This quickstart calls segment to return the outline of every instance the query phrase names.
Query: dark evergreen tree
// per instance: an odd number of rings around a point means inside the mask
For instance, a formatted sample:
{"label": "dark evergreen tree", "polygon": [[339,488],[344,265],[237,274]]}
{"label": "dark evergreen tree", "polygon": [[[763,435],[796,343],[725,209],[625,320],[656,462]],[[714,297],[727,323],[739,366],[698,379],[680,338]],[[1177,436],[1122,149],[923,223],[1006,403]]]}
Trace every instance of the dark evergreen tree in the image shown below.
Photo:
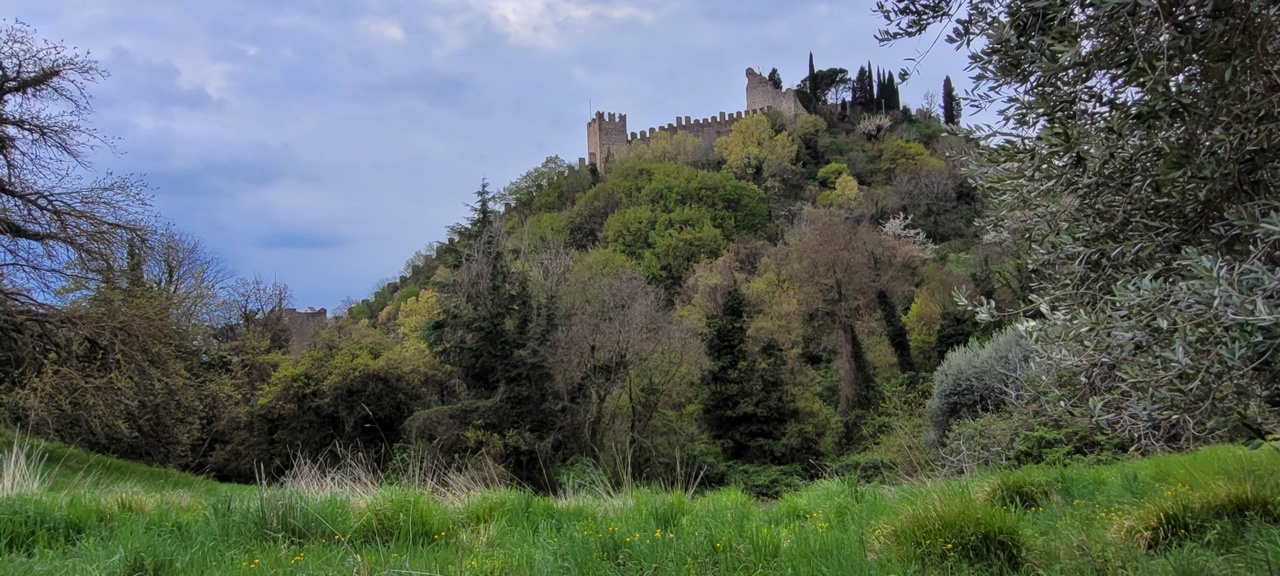
{"label": "dark evergreen tree", "polygon": [[875,96],[874,100],[873,111],[877,113],[886,113],[886,89],[885,76],[883,70],[876,68],[875,92]]}
{"label": "dark evergreen tree", "polygon": [[892,73],[877,68],[876,75],[875,104],[875,112],[886,114],[894,113],[899,110],[901,106],[895,79]]}
{"label": "dark evergreen tree", "polygon": [[815,68],[813,54],[814,53],[810,52],[809,57],[808,72],[808,76],[806,77],[806,81],[810,87],[811,86],[815,75]]}
{"label": "dark evergreen tree", "polygon": [[748,386],[750,378],[746,345],[747,317],[745,298],[738,287],[733,287],[725,294],[720,312],[709,316],[706,321],[707,331],[704,341],[710,365],[702,379],[702,386],[705,397],[702,403],[702,421],[713,439],[727,444],[726,455],[733,458],[745,448],[737,434],[737,429],[745,424],[748,416],[742,413],[743,393]]}
{"label": "dark evergreen tree", "polygon": [[875,111],[875,84],[873,79],[871,69],[869,67],[860,67],[854,80],[852,99],[852,103],[863,113]]}
{"label": "dark evergreen tree", "polygon": [[492,207],[493,195],[483,183],[479,191],[469,224],[457,228],[455,245],[463,255],[458,276],[469,279],[450,288],[439,318],[434,322],[426,335],[443,360],[453,367],[466,387],[466,401],[451,408],[451,418],[502,440],[502,463],[525,483],[546,487],[541,476],[540,453],[555,449],[551,435],[556,419],[547,384],[552,379],[541,351],[551,330],[549,306],[540,306],[530,290],[527,276],[513,266],[503,242],[501,226]]}
{"label": "dark evergreen tree", "polygon": [[979,332],[980,325],[972,312],[962,309],[945,310],[942,314],[935,344],[935,353],[937,358],[942,359],[953,349],[968,344],[972,336]]}
{"label": "dark evergreen tree", "polygon": [[772,68],[767,77],[771,84],[777,89],[781,90],[783,86],[783,81],[776,67]]}
{"label": "dark evergreen tree", "polygon": [[894,74],[891,72],[886,71],[886,88],[885,111],[891,111],[902,108],[899,92]]}
{"label": "dark evergreen tree", "polygon": [[895,304],[886,290],[877,290],[876,295],[877,304],[880,311],[882,320],[890,346],[894,354],[901,372],[906,373],[916,372],[916,368],[911,353],[908,333]]}
{"label": "dark evergreen tree", "polygon": [[713,440],[721,445],[725,456],[734,461],[756,464],[786,464],[789,460],[780,445],[786,426],[797,414],[794,400],[782,378],[785,362],[781,348],[773,341],[762,346],[756,358],[750,354],[746,337],[749,317],[744,296],[739,288],[733,287],[725,294],[720,312],[707,318],[707,333],[704,340],[710,364],[700,383],[705,397],[702,403],[702,420]]}
{"label": "dark evergreen tree", "polygon": [[946,125],[953,126],[957,125],[961,116],[961,105],[956,93],[952,82],[949,76],[945,76],[943,84],[942,97],[942,103],[944,122]]}

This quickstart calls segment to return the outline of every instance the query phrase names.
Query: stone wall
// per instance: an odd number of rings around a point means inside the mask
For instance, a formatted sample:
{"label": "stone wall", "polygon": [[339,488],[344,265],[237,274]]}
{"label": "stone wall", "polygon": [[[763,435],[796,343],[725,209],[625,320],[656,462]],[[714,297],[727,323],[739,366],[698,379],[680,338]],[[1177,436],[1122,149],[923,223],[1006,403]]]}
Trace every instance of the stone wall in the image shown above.
{"label": "stone wall", "polygon": [[[646,141],[664,132],[687,133],[698,137],[703,147],[710,148],[716,139],[729,133],[734,123],[746,117],[765,112],[766,108],[735,112],[730,114],[721,111],[717,117],[693,119],[689,116],[677,117],[673,123],[627,134],[619,141],[617,129],[625,129],[625,115],[620,115],[621,121],[605,121],[603,130],[599,118],[603,113],[597,112],[597,119],[588,124],[588,162],[600,166],[599,159],[612,157],[613,160],[619,160],[627,154],[629,144]],[[607,118],[614,118],[616,114],[610,113]]]}
{"label": "stone wall", "polygon": [[322,330],[327,322],[327,312],[325,308],[316,309],[310,307],[302,311],[291,308],[283,309],[283,318],[290,331],[289,356],[294,357],[300,356],[305,349],[307,342]]}
{"label": "stone wall", "polygon": [[747,68],[746,73],[747,79],[746,96],[748,109],[771,108],[781,111],[789,123],[806,113],[793,89],[781,90],[774,87],[767,77],[760,74],[751,68]]}
{"label": "stone wall", "polygon": [[765,77],[747,68],[747,110],[731,113],[720,112],[717,116],[695,119],[688,116],[677,116],[674,123],[629,133],[625,114],[597,112],[587,125],[588,147],[587,162],[603,168],[606,159],[618,160],[625,156],[631,143],[647,140],[663,132],[689,133],[699,138],[703,147],[710,149],[716,139],[729,133],[734,123],[743,118],[772,109],[780,111],[789,124],[805,112],[793,90],[779,90]]}

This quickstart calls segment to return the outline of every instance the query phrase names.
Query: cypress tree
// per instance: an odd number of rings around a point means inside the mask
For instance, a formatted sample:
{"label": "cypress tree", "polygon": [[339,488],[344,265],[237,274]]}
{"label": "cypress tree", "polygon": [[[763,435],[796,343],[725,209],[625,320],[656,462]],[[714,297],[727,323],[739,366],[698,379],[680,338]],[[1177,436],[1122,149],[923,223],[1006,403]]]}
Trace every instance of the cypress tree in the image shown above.
{"label": "cypress tree", "polygon": [[871,69],[868,67],[860,67],[855,78],[853,90],[852,100],[855,106],[862,112],[873,112],[875,104],[874,81],[871,75]]}
{"label": "cypress tree", "polygon": [[704,341],[710,366],[703,376],[701,386],[704,394],[702,419],[713,439],[720,443],[729,459],[751,463],[783,463],[789,459],[778,445],[785,434],[786,423],[796,417],[795,403],[781,375],[785,372],[785,359],[779,346],[772,340],[766,343],[756,356],[750,353],[746,336],[749,317],[745,298],[740,289],[733,286],[725,295],[719,313],[708,316]]}
{"label": "cypress tree", "polygon": [[808,89],[812,94],[813,86],[813,82],[815,75],[815,70],[813,54],[811,51],[809,55],[808,71],[808,75],[806,79],[806,83],[808,87]]}
{"label": "cypress tree", "polygon": [[900,370],[904,373],[916,372],[916,368],[911,353],[908,332],[891,297],[884,289],[876,291],[876,298],[888,340],[897,361]]}
{"label": "cypress tree", "polygon": [[704,374],[701,382],[705,398],[703,402],[702,419],[713,439],[729,444],[727,454],[731,459],[746,451],[742,441],[735,432],[746,423],[741,408],[743,393],[748,387],[750,376],[749,360],[746,349],[746,339],[747,321],[744,296],[737,287],[733,287],[725,294],[720,312],[708,317],[706,323],[707,332],[704,341],[710,365]]}
{"label": "cypress tree", "polygon": [[874,112],[887,113],[887,92],[884,71],[878,68],[876,70],[876,78],[874,108]]}
{"label": "cypress tree", "polygon": [[957,125],[961,116],[961,106],[949,75],[944,78],[942,100],[944,123],[951,126]]}
{"label": "cypress tree", "polygon": [[775,88],[781,90],[783,86],[783,82],[779,72],[776,67],[772,68],[767,77],[767,78]]}

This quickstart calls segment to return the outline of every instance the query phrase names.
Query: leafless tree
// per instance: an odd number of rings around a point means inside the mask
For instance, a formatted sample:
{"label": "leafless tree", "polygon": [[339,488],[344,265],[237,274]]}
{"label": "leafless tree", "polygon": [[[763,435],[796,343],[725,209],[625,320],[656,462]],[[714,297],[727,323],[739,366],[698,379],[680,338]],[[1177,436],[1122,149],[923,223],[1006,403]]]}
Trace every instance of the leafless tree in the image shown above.
{"label": "leafless tree", "polygon": [[213,326],[217,321],[217,309],[222,296],[229,287],[233,276],[219,257],[209,251],[199,239],[188,233],[167,229],[148,242],[144,267],[145,279],[150,286],[169,299],[173,318],[184,326],[206,325]]}
{"label": "leafless tree", "polygon": [[927,91],[923,97],[921,106],[916,111],[916,118],[923,121],[932,120],[937,117],[937,111],[941,109],[938,94],[933,91]]}
{"label": "leafless tree", "polygon": [[288,285],[277,280],[268,280],[260,276],[250,278],[238,278],[224,291],[220,317],[223,322],[236,323],[264,317],[271,313],[280,311],[293,304],[293,295]]}
{"label": "leafless tree", "polygon": [[552,335],[547,356],[556,381],[556,392],[573,417],[564,424],[577,427],[564,433],[581,440],[616,479],[629,482],[634,458],[650,461],[666,456],[654,454],[652,427],[659,411],[702,370],[703,353],[694,330],[674,318],[664,305],[661,292],[645,283],[643,277],[625,270],[612,274],[569,274],[558,298],[556,332]]}
{"label": "leafless tree", "polygon": [[289,285],[277,280],[269,281],[259,276],[253,278],[239,278],[229,284],[223,291],[218,305],[215,323],[218,340],[240,350],[240,354],[255,354],[286,349],[289,343],[290,333],[285,323],[283,310],[294,302]]}
{"label": "leafless tree", "polygon": [[833,336],[839,357],[838,368],[840,382],[839,413],[846,414],[864,400],[870,384],[870,368],[866,363],[858,328],[872,320],[877,312],[875,295],[878,290],[898,291],[910,285],[913,264],[921,257],[919,248],[908,241],[887,235],[878,227],[832,210],[810,210],[786,233],[783,248],[787,253],[787,274],[799,289],[797,295],[805,308],[814,311],[816,321]]}
{"label": "leafless tree", "polygon": [[894,195],[901,201],[905,210],[911,214],[923,219],[932,220],[951,211],[957,204],[956,189],[962,178],[957,168],[949,163],[940,168],[903,170],[895,175],[892,183]]}
{"label": "leafless tree", "polygon": [[112,146],[109,141],[88,125],[91,108],[87,87],[108,75],[89,56],[64,45],[40,39],[29,26],[17,22],[0,24],[0,300],[28,308],[48,303],[53,292],[69,281],[96,282],[103,263],[112,262],[128,243],[139,241],[150,227],[151,217],[145,187],[135,177],[94,173],[89,159],[96,148]]}

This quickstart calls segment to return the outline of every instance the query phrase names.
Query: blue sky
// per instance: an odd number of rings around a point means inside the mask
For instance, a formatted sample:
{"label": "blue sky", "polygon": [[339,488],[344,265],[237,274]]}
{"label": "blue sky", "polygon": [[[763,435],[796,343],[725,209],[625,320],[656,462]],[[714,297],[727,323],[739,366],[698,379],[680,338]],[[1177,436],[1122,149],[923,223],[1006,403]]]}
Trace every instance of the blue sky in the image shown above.
{"label": "blue sky", "polygon": [[[0,16],[28,23],[39,35],[89,51],[112,76],[93,88],[96,129],[118,138],[116,154],[100,153],[94,168],[143,175],[154,191],[154,204],[174,226],[196,234],[238,274],[279,279],[291,285],[298,305],[334,308],[346,295],[358,299],[399,271],[407,258],[428,243],[443,239],[446,225],[462,220],[482,177],[498,188],[553,154],[572,162],[585,155],[585,125],[592,109],[627,113],[632,132],[674,121],[675,115],[704,117],[744,107],[745,68],[778,69],[789,87],[804,77],[810,50],[818,67],[856,68],[867,61],[896,70],[928,48],[929,40],[881,47],[872,38],[879,21],[869,2],[617,0],[380,0],[366,1],[16,0]],[[939,92],[944,74],[965,89],[964,57],[939,42],[902,90],[904,102],[917,107],[926,91]]]}

